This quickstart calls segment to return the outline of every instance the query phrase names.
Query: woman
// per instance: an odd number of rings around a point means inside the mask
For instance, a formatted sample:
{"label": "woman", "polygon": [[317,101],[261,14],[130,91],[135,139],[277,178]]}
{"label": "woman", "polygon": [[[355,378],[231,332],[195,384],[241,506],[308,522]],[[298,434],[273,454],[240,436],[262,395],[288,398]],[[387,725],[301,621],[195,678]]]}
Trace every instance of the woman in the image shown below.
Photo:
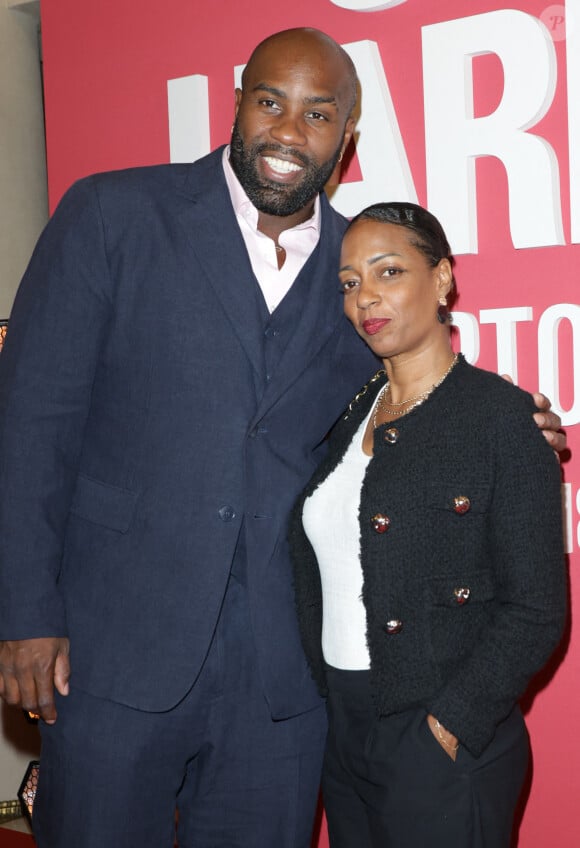
{"label": "woman", "polygon": [[509,845],[513,814],[527,766],[529,741],[517,702],[533,674],[545,664],[560,638],[566,610],[559,464],[532,420],[533,401],[527,394],[493,374],[472,367],[451,348],[447,305],[454,297],[453,257],[440,223],[427,211],[409,202],[371,205],[352,221],[343,240],[340,274],[346,316],[385,366],[355,398],[331,435],[329,453],[296,507],[291,525],[298,613],[305,650],[321,692],[328,697],[329,733],[322,781],[331,848],[501,848]]}

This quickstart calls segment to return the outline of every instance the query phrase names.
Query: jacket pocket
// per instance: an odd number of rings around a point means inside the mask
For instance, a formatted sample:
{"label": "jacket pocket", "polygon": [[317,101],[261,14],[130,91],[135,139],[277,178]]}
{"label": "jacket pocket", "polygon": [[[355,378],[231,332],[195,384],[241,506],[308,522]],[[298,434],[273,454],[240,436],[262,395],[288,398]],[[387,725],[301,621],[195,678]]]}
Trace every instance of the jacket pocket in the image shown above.
{"label": "jacket pocket", "polygon": [[468,480],[437,481],[428,481],[424,486],[422,493],[421,502],[424,508],[431,510],[437,510],[457,517],[457,520],[470,518],[484,514],[488,511],[491,497],[491,486],[481,482],[473,483]]}
{"label": "jacket pocket", "polygon": [[73,497],[70,512],[76,516],[95,524],[104,526],[120,533],[126,533],[129,529],[133,518],[138,497],[138,493],[111,485],[79,474],[76,487]]}
{"label": "jacket pocket", "polygon": [[435,662],[443,678],[447,678],[465,658],[469,656],[478,642],[493,625],[493,612],[495,608],[495,589],[493,576],[490,570],[484,568],[476,570],[457,568],[445,575],[432,576],[426,585],[430,627],[430,644]]}
{"label": "jacket pocket", "polygon": [[454,609],[491,601],[494,596],[494,582],[491,572],[487,569],[483,569],[476,572],[471,572],[463,574],[459,572],[449,575],[431,577],[428,585],[429,599],[431,606],[440,607],[446,607]]}

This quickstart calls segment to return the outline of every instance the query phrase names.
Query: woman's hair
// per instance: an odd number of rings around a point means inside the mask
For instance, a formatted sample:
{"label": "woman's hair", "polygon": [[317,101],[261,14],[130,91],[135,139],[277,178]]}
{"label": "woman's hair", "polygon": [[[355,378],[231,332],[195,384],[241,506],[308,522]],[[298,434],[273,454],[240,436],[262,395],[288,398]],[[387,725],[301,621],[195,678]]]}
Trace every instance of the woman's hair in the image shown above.
{"label": "woman's hair", "polygon": [[[408,202],[388,202],[374,204],[364,209],[349,222],[348,230],[360,220],[371,220],[381,223],[399,225],[412,232],[411,242],[426,258],[432,267],[436,267],[442,258],[449,260],[452,270],[455,263],[446,235],[438,219],[426,209],[416,204]],[[452,286],[448,295],[448,306],[452,306],[457,296],[455,275],[452,275]]]}

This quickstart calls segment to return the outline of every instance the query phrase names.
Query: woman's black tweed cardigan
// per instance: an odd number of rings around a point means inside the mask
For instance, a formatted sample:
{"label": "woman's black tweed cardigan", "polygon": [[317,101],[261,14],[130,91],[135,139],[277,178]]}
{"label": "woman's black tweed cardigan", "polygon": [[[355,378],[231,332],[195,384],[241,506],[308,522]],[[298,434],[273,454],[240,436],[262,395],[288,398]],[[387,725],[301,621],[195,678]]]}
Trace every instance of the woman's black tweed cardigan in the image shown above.
{"label": "woman's black tweed cardigan", "polygon": [[[532,419],[533,398],[494,374],[469,366],[461,356],[451,373],[425,403],[404,417],[375,431],[374,452],[363,481],[359,519],[372,693],[378,714],[387,715],[420,706],[440,720],[475,757],[489,744],[496,727],[526,688],[531,676],[544,665],[560,638],[565,617],[566,586],[562,530],[560,472],[558,461]],[[301,525],[303,502],[341,461],[352,437],[385,381],[383,374],[368,385],[333,429],[327,456],[296,505],[290,526],[297,608],[304,648],[322,695],[326,694],[324,666],[321,648],[322,600],[319,573],[314,553]],[[391,518],[388,532],[376,533],[370,519],[377,514]],[[469,497],[470,508],[462,514],[455,511],[455,497]],[[400,632],[388,634],[384,626],[390,621],[401,621]],[[459,603],[457,589],[468,590],[468,601]],[[385,439],[385,432],[396,428],[396,441]]]}

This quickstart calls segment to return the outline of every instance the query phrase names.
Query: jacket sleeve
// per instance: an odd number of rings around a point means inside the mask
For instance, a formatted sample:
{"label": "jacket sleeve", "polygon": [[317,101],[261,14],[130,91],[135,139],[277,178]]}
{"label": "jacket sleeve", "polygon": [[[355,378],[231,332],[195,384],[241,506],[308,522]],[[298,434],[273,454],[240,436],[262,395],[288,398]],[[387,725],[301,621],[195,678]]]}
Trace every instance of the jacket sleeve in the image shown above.
{"label": "jacket sleeve", "polygon": [[64,197],[39,240],[16,297],[4,349],[0,357],[0,571],[0,640],[66,635],[64,612],[57,585],[62,556],[63,538],[83,440],[83,431],[91,400],[91,390],[102,341],[107,326],[112,295],[103,228],[93,177],[76,184]]}
{"label": "jacket sleeve", "polygon": [[510,711],[514,703],[523,693],[532,677],[547,661],[561,637],[566,613],[566,580],[561,503],[561,477],[558,461],[532,419],[533,401],[528,399],[509,411],[498,410],[495,436],[495,483],[488,524],[491,551],[490,562],[496,589],[493,612],[474,649],[428,705],[428,710],[474,754],[479,755],[491,740],[497,725]]}

